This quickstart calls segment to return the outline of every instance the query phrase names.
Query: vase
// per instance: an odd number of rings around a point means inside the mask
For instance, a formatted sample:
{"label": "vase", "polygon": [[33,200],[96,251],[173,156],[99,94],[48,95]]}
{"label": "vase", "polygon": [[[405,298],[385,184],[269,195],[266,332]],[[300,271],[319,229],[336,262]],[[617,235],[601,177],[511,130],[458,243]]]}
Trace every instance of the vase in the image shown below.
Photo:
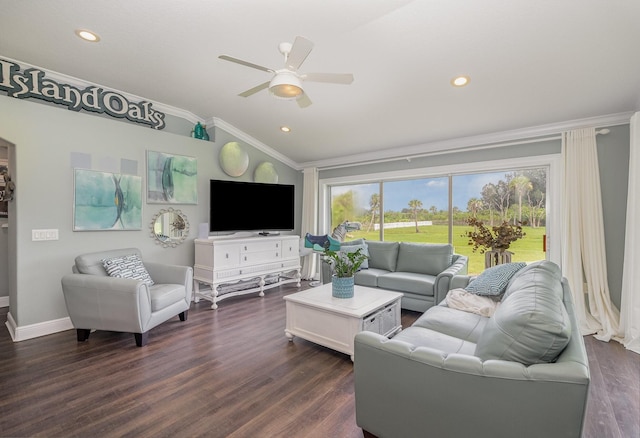
{"label": "vase", "polygon": [[502,251],[493,250],[485,252],[485,269],[487,269],[498,265],[507,263],[511,263],[511,257],[513,253],[509,251]]}
{"label": "vase", "polygon": [[338,298],[352,298],[354,294],[354,277],[338,277],[334,275],[332,277],[332,296]]}

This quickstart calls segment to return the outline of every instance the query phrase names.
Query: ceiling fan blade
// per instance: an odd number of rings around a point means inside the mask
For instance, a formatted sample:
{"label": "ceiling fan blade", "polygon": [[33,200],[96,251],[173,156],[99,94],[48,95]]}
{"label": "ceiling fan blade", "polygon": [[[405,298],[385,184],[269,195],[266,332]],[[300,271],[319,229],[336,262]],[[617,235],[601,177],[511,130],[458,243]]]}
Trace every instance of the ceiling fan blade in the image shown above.
{"label": "ceiling fan blade", "polygon": [[301,65],[307,57],[315,45],[310,41],[303,37],[297,36],[288,55],[286,62],[286,67],[291,70],[296,71]]}
{"label": "ceiling fan blade", "polygon": [[250,89],[243,92],[239,94],[239,96],[244,97],[248,97],[264,89],[268,88],[270,81],[267,81]]}
{"label": "ceiling fan blade", "polygon": [[308,96],[307,93],[303,93],[298,99],[297,97],[297,102],[300,108],[305,108],[311,105],[313,103],[312,102]]}
{"label": "ceiling fan blade", "polygon": [[236,63],[242,65],[260,70],[271,73],[272,73],[276,72],[272,69],[262,66],[245,61],[225,55],[220,55],[219,58],[220,59]]}
{"label": "ceiling fan blade", "polygon": [[302,79],[306,81],[319,82],[331,83],[342,84],[350,84],[353,82],[354,78],[353,74],[322,73],[309,73],[301,76]]}

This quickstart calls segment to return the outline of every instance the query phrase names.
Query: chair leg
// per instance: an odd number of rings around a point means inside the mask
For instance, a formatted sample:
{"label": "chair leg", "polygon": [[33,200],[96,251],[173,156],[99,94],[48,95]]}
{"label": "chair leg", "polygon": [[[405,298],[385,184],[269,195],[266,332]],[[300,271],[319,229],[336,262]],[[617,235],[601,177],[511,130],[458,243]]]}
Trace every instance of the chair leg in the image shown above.
{"label": "chair leg", "polygon": [[78,342],[82,342],[87,341],[91,332],[91,330],[89,329],[77,329],[77,340]]}
{"label": "chair leg", "polygon": [[142,347],[146,345],[148,341],[148,332],[144,332],[146,333],[134,333],[135,340],[138,347]]}
{"label": "chair leg", "polygon": [[188,317],[188,310],[184,310],[186,311],[180,313],[179,315],[180,321],[186,321]]}

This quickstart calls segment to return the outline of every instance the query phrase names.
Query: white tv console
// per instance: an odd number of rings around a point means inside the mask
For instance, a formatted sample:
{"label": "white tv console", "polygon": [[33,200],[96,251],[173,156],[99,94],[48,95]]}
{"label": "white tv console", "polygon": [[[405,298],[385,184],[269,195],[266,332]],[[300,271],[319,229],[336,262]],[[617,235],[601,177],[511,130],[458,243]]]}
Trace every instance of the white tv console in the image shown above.
{"label": "white tv console", "polygon": [[[284,284],[295,282],[300,287],[300,271],[299,236],[291,235],[268,236],[236,238],[232,237],[210,237],[206,239],[195,239],[194,292],[194,301],[197,303],[201,297],[212,302],[211,309],[217,309],[217,302],[229,297],[259,292],[259,296],[263,297],[265,290]],[[200,283],[206,284],[210,287],[201,291]]]}

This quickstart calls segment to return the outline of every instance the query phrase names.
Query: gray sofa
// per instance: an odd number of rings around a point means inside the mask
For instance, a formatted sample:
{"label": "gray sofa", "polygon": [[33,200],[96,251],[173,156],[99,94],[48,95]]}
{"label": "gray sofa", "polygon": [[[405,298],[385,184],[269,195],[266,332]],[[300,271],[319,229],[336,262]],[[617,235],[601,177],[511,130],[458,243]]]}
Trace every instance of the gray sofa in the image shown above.
{"label": "gray sofa", "polygon": [[[449,289],[449,282],[454,275],[467,274],[468,257],[453,253],[453,246],[449,244],[429,244],[417,243],[372,241],[360,239],[341,243],[341,251],[351,251],[362,247],[369,258],[363,269],[356,273],[354,281],[357,285],[380,288],[404,293],[400,307],[410,310],[423,312],[444,299]],[[331,281],[331,270],[324,262],[322,276],[324,284]]]}
{"label": "gray sofa", "polygon": [[[451,308],[444,302],[429,309],[410,327],[389,339],[372,332],[359,332],[355,338],[354,368],[355,378],[356,421],[361,428],[381,438],[427,436],[442,437],[581,437],[590,379],[586,349],[575,318],[570,290],[557,265],[543,261],[531,264],[517,272],[510,280],[502,299],[493,316],[487,317]],[[465,286],[470,277],[465,276],[452,279],[452,287]]]}

